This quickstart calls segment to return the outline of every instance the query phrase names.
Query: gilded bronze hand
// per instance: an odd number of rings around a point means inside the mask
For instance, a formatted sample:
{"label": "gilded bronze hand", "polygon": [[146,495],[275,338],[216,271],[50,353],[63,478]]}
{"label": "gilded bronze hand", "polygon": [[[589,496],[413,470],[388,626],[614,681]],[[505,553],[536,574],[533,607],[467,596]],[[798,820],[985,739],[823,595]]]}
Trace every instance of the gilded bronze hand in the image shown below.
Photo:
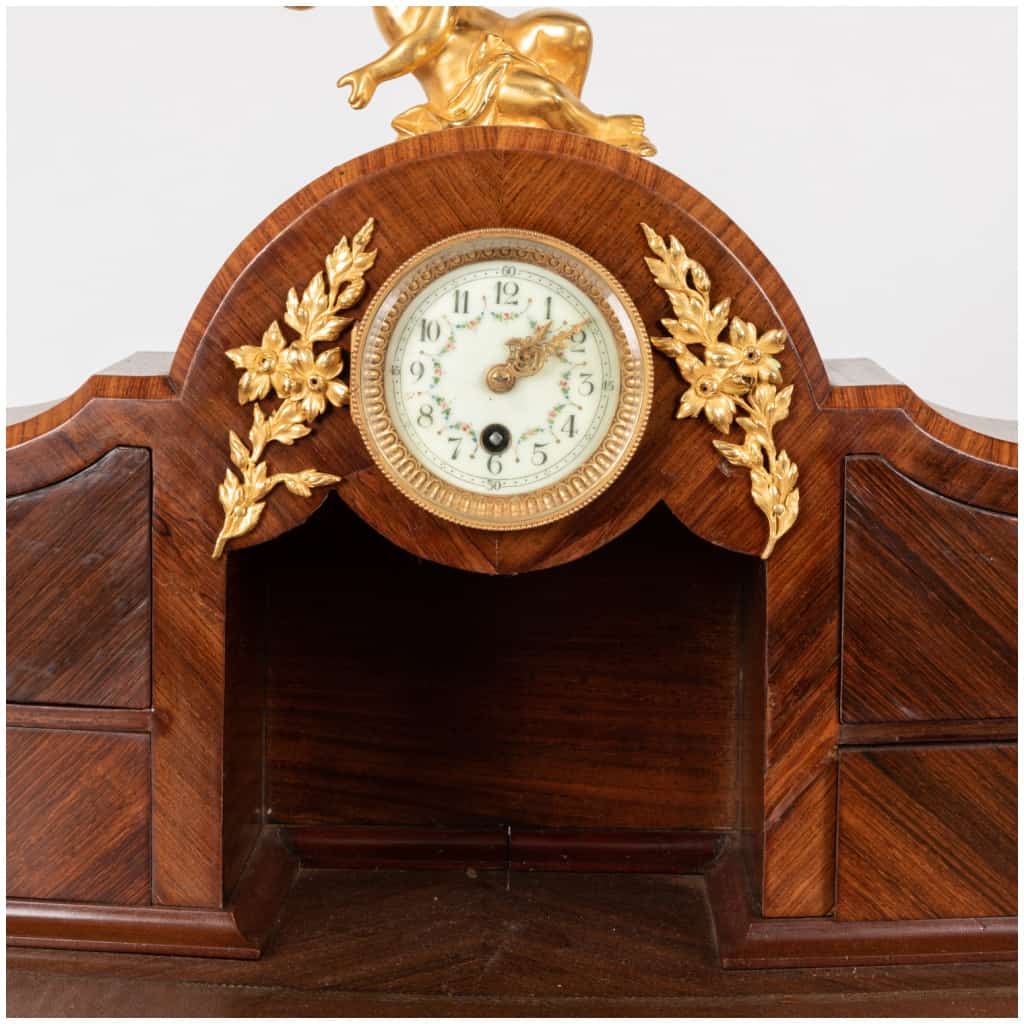
{"label": "gilded bronze hand", "polygon": [[347,87],[351,89],[349,103],[354,109],[361,109],[367,106],[373,96],[378,84],[377,79],[371,69],[363,67],[355,70],[339,78],[336,84],[339,88]]}
{"label": "gilded bronze hand", "polygon": [[563,330],[550,339],[545,338],[551,326],[551,321],[540,324],[529,337],[508,339],[505,343],[509,351],[509,357],[505,362],[494,365],[487,372],[485,380],[489,388],[496,393],[505,393],[511,390],[517,379],[534,375],[541,370],[551,355],[561,356],[569,339],[590,320],[586,319]]}

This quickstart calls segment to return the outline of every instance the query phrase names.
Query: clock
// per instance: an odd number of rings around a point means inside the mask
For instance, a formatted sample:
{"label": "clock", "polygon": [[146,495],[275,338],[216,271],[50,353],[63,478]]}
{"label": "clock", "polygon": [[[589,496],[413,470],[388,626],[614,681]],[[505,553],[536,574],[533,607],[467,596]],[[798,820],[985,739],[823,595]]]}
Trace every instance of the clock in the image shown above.
{"label": "clock", "polygon": [[624,469],[640,441],[649,416],[653,386],[653,365],[645,328],[628,294],[611,273],[584,252],[552,236],[498,227],[458,234],[425,248],[398,268],[379,290],[352,339],[351,412],[372,457],[387,478],[410,500],[440,517],[471,527],[511,530],[533,527],[570,514],[600,495]]}

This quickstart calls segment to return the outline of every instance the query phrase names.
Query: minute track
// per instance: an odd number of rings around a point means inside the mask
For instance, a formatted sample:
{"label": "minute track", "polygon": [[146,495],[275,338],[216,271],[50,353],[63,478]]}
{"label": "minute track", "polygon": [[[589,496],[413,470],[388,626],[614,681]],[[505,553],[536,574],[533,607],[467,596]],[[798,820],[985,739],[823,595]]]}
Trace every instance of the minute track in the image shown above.
{"label": "minute track", "polygon": [[[458,236],[425,250],[393,275],[367,313],[353,347],[353,411],[373,456],[386,475],[408,496],[438,514],[469,524],[514,530],[566,514],[595,497],[616,477],[638,441],[650,405],[650,359],[642,326],[629,299],[610,275],[584,254],[548,236],[499,229]],[[508,365],[513,384],[504,390],[489,386],[488,372]],[[502,445],[484,444],[486,433],[496,424],[503,428]],[[362,409],[361,391],[371,399]]]}

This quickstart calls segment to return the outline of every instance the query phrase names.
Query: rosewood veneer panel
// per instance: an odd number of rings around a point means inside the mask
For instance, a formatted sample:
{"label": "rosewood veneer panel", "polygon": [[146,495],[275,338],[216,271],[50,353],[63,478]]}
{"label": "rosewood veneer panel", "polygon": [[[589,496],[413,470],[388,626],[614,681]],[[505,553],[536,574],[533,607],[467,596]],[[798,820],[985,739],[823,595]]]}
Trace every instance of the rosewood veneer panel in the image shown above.
{"label": "rosewood veneer panel", "polygon": [[1017,914],[1016,845],[1017,745],[1007,745],[894,747],[845,751],[841,754],[839,821],[837,918],[849,921],[979,917]]}
{"label": "rosewood veneer panel", "polygon": [[150,810],[150,744],[149,735],[19,728],[7,728],[7,893],[9,897],[139,905],[150,902],[149,814]]}
{"label": "rosewood veneer panel", "polygon": [[56,484],[7,499],[7,699],[14,702],[146,708],[150,703],[150,455],[145,449],[119,447],[84,470]]}
{"label": "rosewood veneer panel", "polygon": [[846,722],[1011,718],[1016,716],[1017,636],[1017,519],[955,502],[915,484],[875,456],[847,459],[842,716]]}
{"label": "rosewood veneer panel", "polygon": [[583,560],[541,573],[493,578],[423,563],[389,544],[333,499],[305,527],[267,546],[256,580],[268,580],[268,790],[271,821],[290,824],[457,825],[499,824],[615,828],[732,828],[736,821],[737,708],[743,579],[759,570],[757,561],[719,551],[695,538],[662,506],[618,540]]}
{"label": "rosewood veneer panel", "polygon": [[263,821],[265,706],[266,587],[240,584],[240,573],[244,578],[244,567],[259,559],[260,549],[251,549],[234,554],[228,561],[228,586],[232,597],[226,610],[225,628],[226,638],[223,791],[223,864],[225,893],[231,893],[258,839]]}

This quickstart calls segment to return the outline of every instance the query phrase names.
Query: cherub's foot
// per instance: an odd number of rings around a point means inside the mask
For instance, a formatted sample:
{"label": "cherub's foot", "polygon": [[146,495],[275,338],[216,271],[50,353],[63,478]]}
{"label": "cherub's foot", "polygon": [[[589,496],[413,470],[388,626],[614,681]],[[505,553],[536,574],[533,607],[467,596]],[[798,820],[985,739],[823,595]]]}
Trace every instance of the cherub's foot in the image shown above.
{"label": "cherub's foot", "polygon": [[657,151],[645,134],[645,122],[643,117],[636,115],[614,115],[602,118],[599,137],[608,143],[645,157],[653,156]]}

